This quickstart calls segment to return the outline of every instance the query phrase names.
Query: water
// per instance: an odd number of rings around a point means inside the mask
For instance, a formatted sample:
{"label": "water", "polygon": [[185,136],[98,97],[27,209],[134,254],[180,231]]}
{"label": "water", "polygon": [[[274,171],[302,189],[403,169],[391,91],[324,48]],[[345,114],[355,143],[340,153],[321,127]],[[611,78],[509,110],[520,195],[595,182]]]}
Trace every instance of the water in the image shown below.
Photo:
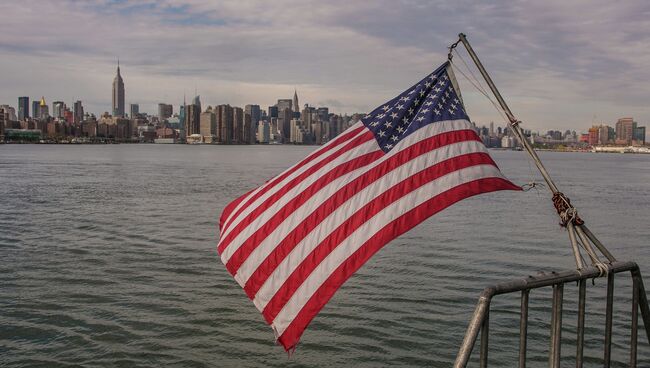
{"label": "water", "polygon": [[[274,343],[272,331],[218,259],[216,251],[218,213],[231,200],[307,155],[314,147],[284,146],[250,146],[112,145],[104,146],[0,145],[0,365],[14,367],[55,366],[130,367],[179,366],[183,367],[352,366],[449,366],[454,359],[481,289],[495,281],[574,266],[566,233],[560,229],[546,189],[524,193],[500,192],[474,197],[452,206],[386,246],[346,283],[308,328],[295,354],[290,358]],[[592,229],[619,259],[638,261],[645,276],[650,275],[650,195],[650,155],[547,153],[540,154],[564,191],[576,204]],[[515,366],[518,334],[517,295],[496,298],[492,316],[490,362],[495,366]],[[530,366],[545,366],[548,357],[549,290],[531,293]],[[604,315],[604,280],[588,288],[586,358],[589,366],[596,365],[602,355]],[[613,366],[626,366],[629,343],[630,277],[617,277],[614,327]],[[493,152],[493,156],[508,177],[520,184],[539,179],[523,152]],[[574,356],[576,287],[566,285],[564,318],[568,326],[563,333],[563,365],[570,366]],[[639,334],[639,366],[650,366],[650,349],[644,334]]]}

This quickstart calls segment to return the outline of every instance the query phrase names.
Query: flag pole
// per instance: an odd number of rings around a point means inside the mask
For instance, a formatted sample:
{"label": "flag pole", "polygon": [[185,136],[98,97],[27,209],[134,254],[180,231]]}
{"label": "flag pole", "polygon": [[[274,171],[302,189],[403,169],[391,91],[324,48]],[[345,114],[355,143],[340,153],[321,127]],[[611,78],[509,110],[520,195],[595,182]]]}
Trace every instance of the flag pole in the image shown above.
{"label": "flag pole", "polygon": [[558,188],[530,143],[526,138],[520,126],[521,121],[517,120],[500,93],[464,34],[460,32],[459,40],[450,46],[449,55],[450,62],[452,57],[452,51],[461,41],[462,43],[497,100],[501,108],[507,116],[509,125],[512,130],[532,159],[543,177],[553,195],[553,203],[561,219],[561,225],[568,230],[577,269],[584,268],[579,248],[580,245],[590,257],[593,264],[599,268],[604,275],[608,269],[602,264],[593,250],[590,242],[611,262],[615,261],[614,257],[596,237],[587,228],[582,219],[578,216],[577,211],[567,198]]}

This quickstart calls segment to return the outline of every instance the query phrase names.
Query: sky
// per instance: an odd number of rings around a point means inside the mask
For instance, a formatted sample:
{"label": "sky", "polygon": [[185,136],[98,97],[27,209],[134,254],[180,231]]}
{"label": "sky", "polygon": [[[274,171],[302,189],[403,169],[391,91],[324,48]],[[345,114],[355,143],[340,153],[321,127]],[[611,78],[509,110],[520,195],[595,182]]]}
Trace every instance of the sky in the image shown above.
{"label": "sky", "polygon": [[[631,116],[641,125],[650,125],[650,1],[443,1],[429,0],[343,1],[300,1],[126,0],[24,0],[18,1],[0,0],[0,104],[17,105],[18,95],[71,103],[81,99],[86,110],[98,114],[111,109],[111,85],[119,58],[126,91],[126,104],[139,103],[142,112],[156,113],[158,102],[172,103],[176,112],[186,93],[189,101],[197,90],[204,106],[226,103],[233,105],[258,104],[265,108],[281,98],[291,98],[296,88],[301,105],[327,106],[335,113],[367,112],[394,97],[446,61],[447,48],[461,32],[465,33],[523,127],[542,132],[551,129],[584,131],[594,123],[614,124],[619,117]],[[471,119],[479,125],[504,122],[491,103],[457,72],[465,105]],[[456,67],[464,69],[461,58],[455,57]]]}

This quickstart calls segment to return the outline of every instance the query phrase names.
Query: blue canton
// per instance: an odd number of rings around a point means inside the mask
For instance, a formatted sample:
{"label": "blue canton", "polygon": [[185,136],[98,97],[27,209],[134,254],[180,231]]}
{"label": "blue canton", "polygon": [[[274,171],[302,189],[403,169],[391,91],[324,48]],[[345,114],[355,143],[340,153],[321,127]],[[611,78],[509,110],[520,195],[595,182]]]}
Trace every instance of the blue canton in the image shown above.
{"label": "blue canton", "polygon": [[381,149],[386,153],[396,146],[400,141],[410,134],[427,125],[441,121],[463,119],[469,119],[447,73],[448,63],[445,63],[431,74],[395,98],[387,102],[362,118],[362,122],[374,135]]}

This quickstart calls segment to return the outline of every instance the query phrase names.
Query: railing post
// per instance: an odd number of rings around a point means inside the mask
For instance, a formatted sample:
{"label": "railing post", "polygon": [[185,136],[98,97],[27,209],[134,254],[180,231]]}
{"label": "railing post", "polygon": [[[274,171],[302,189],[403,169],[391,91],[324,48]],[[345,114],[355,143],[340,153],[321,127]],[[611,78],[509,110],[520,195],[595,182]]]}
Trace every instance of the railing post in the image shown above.
{"label": "railing post", "polygon": [[636,368],[637,356],[638,330],[638,320],[639,298],[639,283],[637,278],[633,276],[633,286],[632,309],[631,334],[630,349],[630,368]]}
{"label": "railing post", "polygon": [[480,368],[487,368],[488,364],[488,355],[489,333],[489,316],[490,312],[488,307],[485,313],[485,317],[484,317],[481,329],[481,335],[480,358]]}
{"label": "railing post", "polygon": [[586,284],[586,280],[583,279],[579,281],[579,293],[578,316],[577,332],[576,343],[576,368],[583,368],[584,337],[585,319]]}
{"label": "railing post", "polygon": [[551,322],[551,331],[550,342],[551,346],[549,352],[549,368],[559,368],[561,352],[561,339],[562,317],[563,287],[564,284],[561,283],[553,285],[553,298]]}
{"label": "railing post", "polygon": [[604,368],[609,368],[611,363],[611,356],[612,324],[613,304],[614,282],[614,273],[610,272],[608,275],[607,287],[606,306],[606,311],[604,353]]}
{"label": "railing post", "polygon": [[529,298],[529,294],[530,290],[528,289],[526,290],[522,290],[521,295],[521,302],[520,325],[520,333],[519,356],[519,368],[525,368],[526,364],[527,337],[528,310]]}

